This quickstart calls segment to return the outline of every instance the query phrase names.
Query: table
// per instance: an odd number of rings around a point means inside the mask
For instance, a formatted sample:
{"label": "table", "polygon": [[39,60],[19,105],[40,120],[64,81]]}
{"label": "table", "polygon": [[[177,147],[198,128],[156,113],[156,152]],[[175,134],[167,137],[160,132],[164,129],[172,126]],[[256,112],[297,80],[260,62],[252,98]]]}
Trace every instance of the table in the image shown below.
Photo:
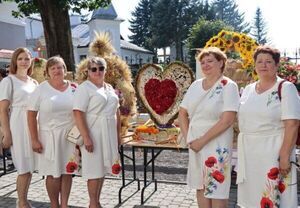
{"label": "table", "polygon": [[[157,181],[155,178],[155,160],[158,156],[163,150],[175,150],[186,149],[185,147],[181,147],[175,144],[169,144],[171,143],[163,144],[156,144],[147,142],[139,141],[134,141],[131,137],[127,137],[125,141],[123,141],[120,150],[120,154],[122,170],[122,185],[119,191],[119,204],[123,203],[122,202],[122,190],[129,185],[136,181],[137,181],[137,191],[132,194],[131,196],[140,190],[140,180],[136,176],[135,151],[135,149],[139,148],[143,149],[143,170],[144,174],[143,181],[143,187],[141,191],[141,204],[144,204],[146,200],[152,196],[157,189]],[[127,184],[125,177],[125,167],[124,158],[127,158],[131,160],[133,165],[133,178]],[[154,190],[145,201],[144,193],[146,189],[151,183],[154,183]],[[128,156],[129,155],[124,154],[124,146],[131,147],[132,153],[132,157]],[[147,167],[151,164],[151,180],[147,181]],[[148,161],[148,153],[149,149],[151,152],[151,156]],[[156,153],[155,150],[159,150]]]}

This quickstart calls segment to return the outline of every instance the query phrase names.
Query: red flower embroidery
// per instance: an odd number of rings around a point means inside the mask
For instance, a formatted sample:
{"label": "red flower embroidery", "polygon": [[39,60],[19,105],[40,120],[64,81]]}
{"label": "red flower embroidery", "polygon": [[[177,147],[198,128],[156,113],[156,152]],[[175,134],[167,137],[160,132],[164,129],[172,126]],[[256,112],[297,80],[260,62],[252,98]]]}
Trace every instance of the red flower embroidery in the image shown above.
{"label": "red flower embroidery", "polygon": [[285,187],[286,188],[284,183],[282,182],[284,181],[279,181],[278,186],[278,191],[279,189],[280,193],[283,193],[285,191]]}
{"label": "red flower embroidery", "polygon": [[115,174],[119,174],[121,170],[121,166],[117,163],[113,165],[112,168],[112,173]]}
{"label": "red flower embroidery", "polygon": [[264,196],[261,200],[260,204],[261,206],[261,208],[273,208],[273,203],[269,198],[265,197]]}
{"label": "red flower embroidery", "polygon": [[215,162],[216,164],[217,162],[216,158],[211,156],[212,157],[207,157],[209,158],[205,161],[205,165],[210,168],[214,166]]}
{"label": "red flower embroidery", "polygon": [[175,101],[175,99],[177,95],[177,87],[174,81],[169,79],[166,79],[162,81],[152,78],[146,83],[144,88],[145,92],[145,96],[147,101],[151,107],[157,114],[161,115],[172,106]]}
{"label": "red flower embroidery", "polygon": [[224,183],[223,182],[225,178],[224,176],[220,171],[216,170],[211,174],[214,179],[220,183]]}
{"label": "red flower embroidery", "polygon": [[224,80],[221,80],[222,85],[225,86],[226,85],[228,81],[226,79],[222,79]]}
{"label": "red flower embroidery", "polygon": [[279,169],[276,167],[272,168],[271,168],[267,175],[268,175],[268,179],[269,178],[272,180],[274,180],[278,178],[279,173]]}
{"label": "red flower embroidery", "polygon": [[77,163],[75,162],[69,162],[66,167],[67,174],[68,173],[73,173],[78,167]]}

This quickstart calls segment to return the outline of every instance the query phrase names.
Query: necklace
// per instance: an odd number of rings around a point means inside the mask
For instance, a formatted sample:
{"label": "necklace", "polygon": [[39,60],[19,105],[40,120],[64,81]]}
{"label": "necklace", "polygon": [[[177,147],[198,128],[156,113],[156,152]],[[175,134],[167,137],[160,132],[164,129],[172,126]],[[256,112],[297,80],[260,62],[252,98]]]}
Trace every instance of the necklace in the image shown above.
{"label": "necklace", "polygon": [[28,78],[28,76],[27,75],[23,75],[15,74],[16,77],[21,80],[26,82]]}
{"label": "necklace", "polygon": [[257,82],[256,87],[256,91],[259,95],[260,94],[268,90],[273,87],[276,82],[276,81],[276,80],[269,83],[264,84],[264,87],[261,82],[262,81]]}

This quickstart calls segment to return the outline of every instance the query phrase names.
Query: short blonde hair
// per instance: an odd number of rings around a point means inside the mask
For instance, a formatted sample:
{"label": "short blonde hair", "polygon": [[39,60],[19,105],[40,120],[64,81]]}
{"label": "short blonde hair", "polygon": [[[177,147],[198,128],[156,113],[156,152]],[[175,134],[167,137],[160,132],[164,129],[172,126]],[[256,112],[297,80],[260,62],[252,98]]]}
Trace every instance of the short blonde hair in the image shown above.
{"label": "short blonde hair", "polygon": [[227,58],[226,54],[219,49],[220,48],[214,47],[211,47],[203,49],[197,57],[197,58],[200,62],[204,57],[209,55],[211,54],[219,61],[223,61],[223,64],[221,68],[222,72],[224,71],[226,65],[227,59]]}
{"label": "short blonde hair", "polygon": [[46,64],[45,69],[47,76],[49,76],[49,68],[57,64],[62,64],[64,69],[64,72],[67,73],[67,68],[65,63],[63,59],[64,58],[62,58],[59,56],[54,56],[52,57],[51,57],[47,60]]}
{"label": "short blonde hair", "polygon": [[30,55],[31,61],[31,65],[28,70],[27,73],[28,76],[32,75],[33,71],[33,63],[32,56],[31,52],[26,48],[23,47],[19,48],[18,48],[13,52],[10,65],[9,72],[9,73],[14,74],[18,73],[17,72],[17,60],[18,56],[22,53],[28,53],[26,54]]}

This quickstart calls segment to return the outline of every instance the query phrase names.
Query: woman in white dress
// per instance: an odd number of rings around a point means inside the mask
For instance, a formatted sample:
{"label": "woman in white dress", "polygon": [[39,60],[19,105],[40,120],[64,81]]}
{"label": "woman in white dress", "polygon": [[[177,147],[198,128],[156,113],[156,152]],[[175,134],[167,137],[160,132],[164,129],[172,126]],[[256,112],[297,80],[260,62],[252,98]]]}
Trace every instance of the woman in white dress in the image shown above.
{"label": "woman in white dress", "polygon": [[102,58],[96,57],[92,57],[88,59],[86,76],[87,80],[80,84],[75,94],[74,108],[73,107],[76,124],[84,140],[84,144],[81,148],[82,154],[82,174],[83,178],[87,179],[87,184],[90,200],[89,208],[97,208],[101,207],[100,202],[100,195],[102,186],[104,181],[104,177],[106,173],[111,172],[112,165],[119,159],[118,150],[118,143],[120,140],[120,136],[119,100],[112,86],[104,82],[104,78],[106,70],[106,61]]}
{"label": "woman in white dress", "polygon": [[243,92],[241,99],[238,117],[240,132],[238,139],[238,173],[237,177],[238,191],[238,206],[247,208],[268,207],[297,208],[297,191],[296,170],[294,165],[290,162],[295,160],[295,144],[300,116],[300,100],[295,86],[289,82],[284,82],[281,91],[281,102],[278,95],[278,85],[283,80],[276,76],[279,65],[280,57],[280,51],[266,46],[262,46],[257,49],[254,55],[255,63],[255,69],[260,80],[247,86]]}
{"label": "woman in white dress", "polygon": [[31,207],[27,199],[28,190],[31,181],[32,173],[35,169],[34,160],[34,155],[31,147],[31,143],[28,130],[27,121],[26,110],[28,97],[34,90],[38,84],[37,82],[28,76],[32,74],[32,56],[29,50],[25,48],[19,48],[14,51],[11,61],[10,68],[10,75],[2,80],[0,86],[0,116],[3,134],[4,134],[3,147],[7,148],[11,147],[12,158],[18,174],[17,179],[17,195],[18,193],[17,207],[24,208]]}
{"label": "woman in white dress", "polygon": [[226,55],[218,48],[212,47],[203,50],[198,57],[204,77],[192,83],[187,92],[181,104],[179,115],[180,128],[189,145],[189,160],[187,182],[190,188],[197,190],[196,194],[199,208],[223,208],[227,206],[227,201],[229,197],[229,193],[231,178],[231,160],[233,133],[232,125],[235,119],[236,113],[238,109],[239,99],[238,87],[233,81],[223,75],[224,68],[227,60]]}
{"label": "woman in white dress", "polygon": [[74,144],[67,141],[65,136],[70,128],[74,125],[74,121],[72,112],[73,106],[73,99],[76,86],[63,79],[66,73],[66,66],[63,59],[60,57],[55,56],[48,59],[46,66],[46,73],[50,80],[41,83],[31,95],[28,104],[28,121],[32,144],[33,151],[38,153],[38,163],[37,167],[39,174],[46,176],[46,187],[51,204],[51,208],[59,208],[59,195],[61,200],[61,208],[68,208],[68,200],[71,188],[72,180],[72,174],[77,174],[80,164],[80,159],[77,154],[79,150],[76,149]]}

